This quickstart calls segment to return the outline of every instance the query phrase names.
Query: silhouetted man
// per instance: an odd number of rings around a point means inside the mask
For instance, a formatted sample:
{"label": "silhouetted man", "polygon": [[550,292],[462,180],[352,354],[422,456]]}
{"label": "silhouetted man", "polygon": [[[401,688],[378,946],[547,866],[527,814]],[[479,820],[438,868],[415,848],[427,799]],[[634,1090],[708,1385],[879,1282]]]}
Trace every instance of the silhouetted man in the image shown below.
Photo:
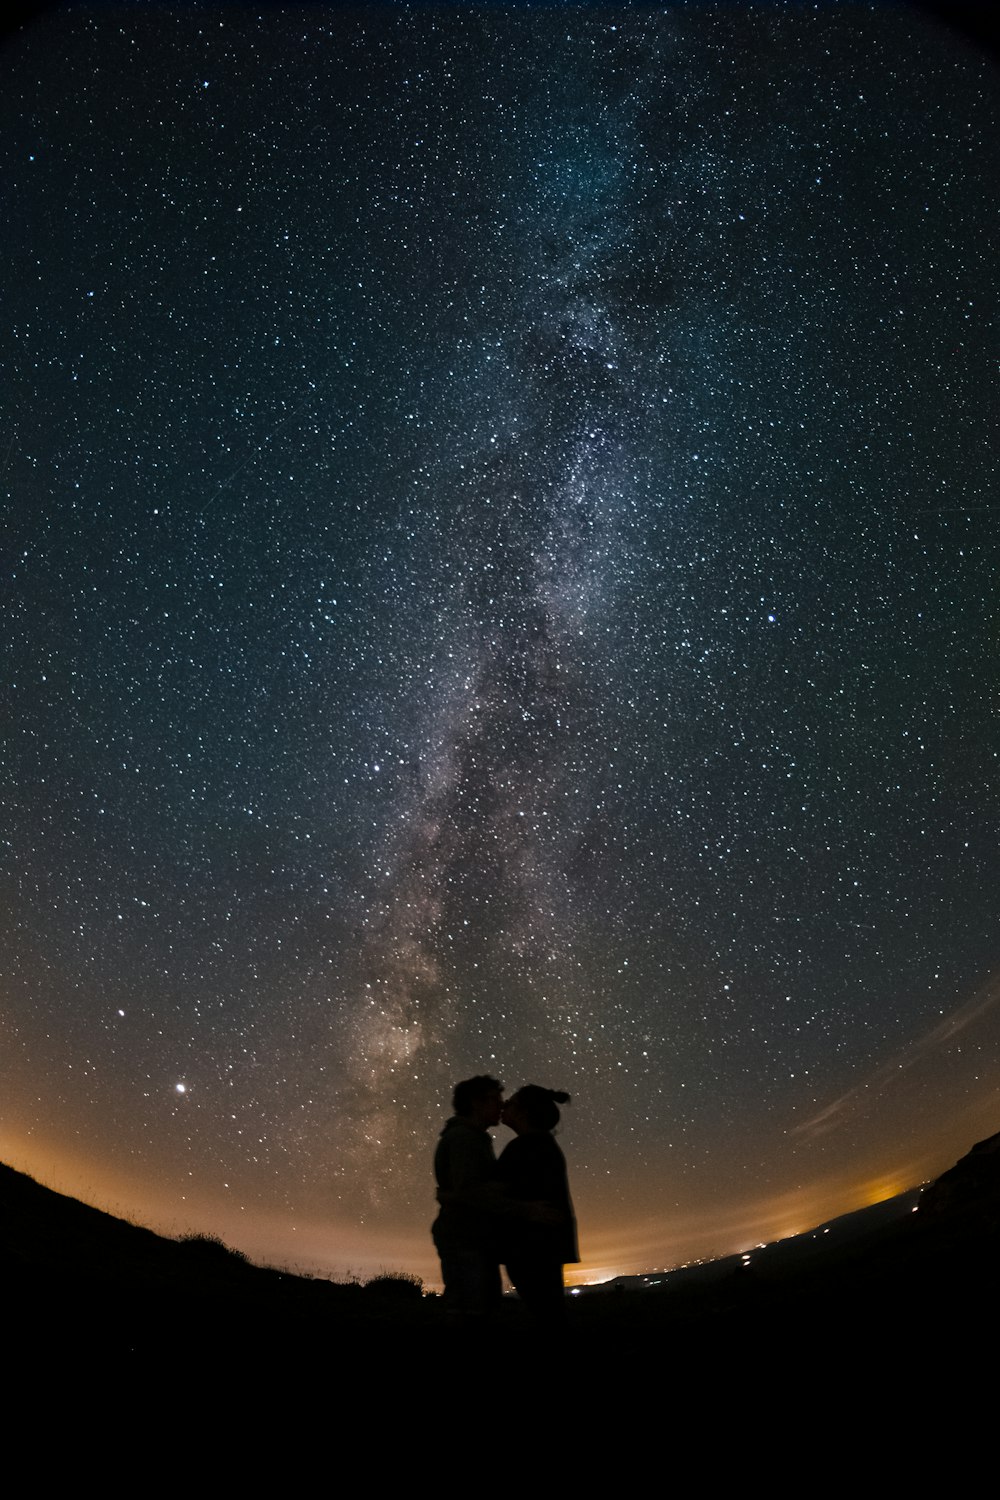
{"label": "silhouetted man", "polygon": [[453,1096],[454,1116],[446,1123],[436,1149],[434,1164],[440,1210],[431,1230],[441,1263],[448,1311],[466,1316],[490,1313],[500,1303],[501,1287],[495,1213],[498,1196],[495,1154],[489,1129],[500,1122],[503,1086],[491,1077],[480,1075],[457,1084]]}

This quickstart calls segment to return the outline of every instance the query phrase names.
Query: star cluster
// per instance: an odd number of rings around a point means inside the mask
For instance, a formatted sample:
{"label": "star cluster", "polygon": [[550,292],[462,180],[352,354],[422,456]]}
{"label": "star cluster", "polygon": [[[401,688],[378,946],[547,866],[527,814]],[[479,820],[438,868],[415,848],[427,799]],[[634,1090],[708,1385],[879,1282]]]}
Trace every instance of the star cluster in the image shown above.
{"label": "star cluster", "polygon": [[429,1264],[429,1155],[455,1079],[484,1070],[573,1092],[564,1134],[589,1264],[646,1266],[854,1204],[880,1180],[904,1186],[995,1111],[1000,1073],[991,981],[997,955],[995,406],[997,78],[988,57],[913,13],[874,7],[291,7],[252,12],[211,6],[51,12],[6,42],[1,141],[8,192],[8,312],[0,346],[7,397],[4,675],[2,1028],[6,1154],[51,1178],[271,1248],[333,1265],[346,1254]]}

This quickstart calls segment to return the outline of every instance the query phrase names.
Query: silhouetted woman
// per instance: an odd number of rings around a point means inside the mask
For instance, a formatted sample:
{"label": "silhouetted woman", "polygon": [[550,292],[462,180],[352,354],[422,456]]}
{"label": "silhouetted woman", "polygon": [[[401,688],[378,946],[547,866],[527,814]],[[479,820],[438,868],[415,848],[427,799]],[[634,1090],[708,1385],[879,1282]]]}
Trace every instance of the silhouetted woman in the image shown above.
{"label": "silhouetted woman", "polygon": [[530,1084],[518,1090],[503,1106],[501,1121],[515,1131],[515,1137],[502,1152],[498,1162],[498,1174],[509,1198],[545,1208],[530,1217],[505,1219],[502,1232],[504,1241],[503,1259],[510,1279],[532,1317],[539,1323],[558,1324],[565,1315],[563,1265],[578,1261],[575,1217],[569,1191],[565,1158],[552,1133],[560,1118],[558,1105],[569,1101],[569,1095]]}

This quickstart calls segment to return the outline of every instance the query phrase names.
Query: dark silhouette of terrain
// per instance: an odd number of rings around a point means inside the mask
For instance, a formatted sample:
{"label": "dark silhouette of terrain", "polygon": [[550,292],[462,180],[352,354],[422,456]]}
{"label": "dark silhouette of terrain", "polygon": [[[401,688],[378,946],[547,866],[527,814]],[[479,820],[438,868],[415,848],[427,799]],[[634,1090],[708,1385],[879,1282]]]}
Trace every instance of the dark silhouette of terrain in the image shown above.
{"label": "dark silhouette of terrain", "polygon": [[[5,1339],[8,1358],[38,1357],[160,1372],[208,1363],[229,1376],[246,1368],[276,1370],[364,1356],[425,1364],[436,1352],[447,1355],[459,1335],[446,1323],[439,1299],[420,1297],[415,1283],[388,1275],[362,1288],[258,1267],[210,1237],[171,1241],[54,1192],[0,1164],[0,1275],[5,1292]],[[954,1345],[995,1316],[1000,1279],[1000,1139],[1000,1134],[982,1143],[929,1187],[824,1225],[805,1235],[739,1256],[662,1275],[626,1279],[573,1297],[567,1337],[582,1359],[590,1351],[605,1370],[607,1354],[626,1350],[629,1362],[669,1351],[674,1369],[736,1365],[812,1352],[859,1355],[874,1339],[882,1355]],[[519,1306],[510,1304],[488,1339],[491,1347],[529,1338]]]}

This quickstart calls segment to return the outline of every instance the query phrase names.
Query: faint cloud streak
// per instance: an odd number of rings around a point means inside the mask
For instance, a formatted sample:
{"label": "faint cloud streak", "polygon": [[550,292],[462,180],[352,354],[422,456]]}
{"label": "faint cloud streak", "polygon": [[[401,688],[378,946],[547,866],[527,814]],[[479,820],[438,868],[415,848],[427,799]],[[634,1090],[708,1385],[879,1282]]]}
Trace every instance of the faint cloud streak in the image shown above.
{"label": "faint cloud streak", "polygon": [[971,1025],[994,1009],[1000,999],[1000,977],[995,976],[969,1000],[923,1036],[918,1038],[867,1077],[809,1119],[792,1128],[790,1135],[812,1139],[832,1132],[860,1114],[902,1074],[907,1072],[923,1059],[951,1041]]}

